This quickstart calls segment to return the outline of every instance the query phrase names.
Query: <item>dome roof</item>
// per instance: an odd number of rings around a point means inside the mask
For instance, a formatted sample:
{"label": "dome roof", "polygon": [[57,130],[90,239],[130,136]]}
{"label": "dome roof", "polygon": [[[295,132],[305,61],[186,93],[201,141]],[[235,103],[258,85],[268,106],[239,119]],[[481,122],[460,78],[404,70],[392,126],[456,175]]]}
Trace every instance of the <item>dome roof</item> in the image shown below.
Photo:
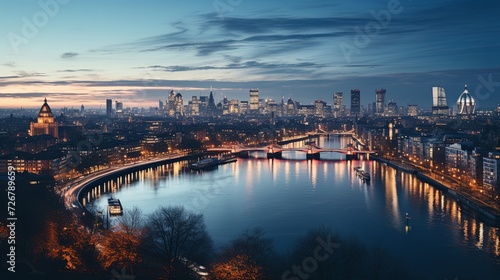
{"label": "dome roof", "polygon": [[467,89],[467,85],[465,85],[465,88],[463,92],[459,97],[457,101],[458,114],[463,115],[471,115],[475,113],[475,108],[476,106],[474,98],[470,94]]}
{"label": "dome roof", "polygon": [[180,98],[182,98],[182,95],[179,93],[177,93],[175,97]]}
{"label": "dome roof", "polygon": [[52,118],[54,117],[52,112],[48,104],[47,105],[47,100],[45,97],[44,103],[41,108],[39,112],[38,117],[46,118],[48,117]]}
{"label": "dome roof", "polygon": [[287,104],[294,104],[294,102],[290,97],[287,102]]}

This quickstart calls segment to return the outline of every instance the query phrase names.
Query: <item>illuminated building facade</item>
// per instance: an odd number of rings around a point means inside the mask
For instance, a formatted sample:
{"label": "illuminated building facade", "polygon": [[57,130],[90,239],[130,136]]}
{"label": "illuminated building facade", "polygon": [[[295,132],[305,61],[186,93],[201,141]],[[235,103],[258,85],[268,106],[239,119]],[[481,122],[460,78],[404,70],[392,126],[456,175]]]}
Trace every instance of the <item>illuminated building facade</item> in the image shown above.
{"label": "illuminated building facade", "polygon": [[465,85],[465,88],[463,92],[459,97],[457,101],[457,104],[458,114],[462,116],[471,116],[475,114],[476,105],[474,99],[468,91],[467,89],[467,85]]}
{"label": "illuminated building facade", "polygon": [[29,135],[31,136],[48,134],[54,136],[52,137],[58,138],[58,124],[55,122],[53,114],[47,102],[46,97],[37,117],[37,122],[31,122],[30,126]]}

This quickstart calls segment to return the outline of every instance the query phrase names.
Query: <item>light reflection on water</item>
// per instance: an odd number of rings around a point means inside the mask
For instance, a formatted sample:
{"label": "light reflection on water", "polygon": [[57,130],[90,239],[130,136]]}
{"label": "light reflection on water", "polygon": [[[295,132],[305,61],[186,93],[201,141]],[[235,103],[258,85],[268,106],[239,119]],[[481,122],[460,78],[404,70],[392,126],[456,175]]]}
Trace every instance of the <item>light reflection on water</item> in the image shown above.
{"label": "light reflection on water", "polygon": [[[457,202],[436,189],[418,180],[414,175],[401,172],[373,161],[299,160],[304,154],[296,152],[287,154],[290,159],[278,160],[268,160],[265,153],[254,153],[258,158],[240,159],[235,163],[219,166],[216,170],[196,173],[187,171],[187,162],[180,162],[136,172],[110,181],[94,189],[88,196],[95,208],[105,208],[109,191],[114,192],[126,209],[137,204],[147,214],[161,205],[184,205],[187,209],[203,213],[208,229],[216,244],[221,245],[234,238],[248,227],[262,226],[273,239],[278,250],[285,253],[294,243],[295,239],[309,229],[325,225],[345,236],[355,236],[368,245],[381,245],[403,260],[414,270],[441,271],[439,280],[456,274],[460,279],[474,276],[481,278],[500,272],[500,248],[499,231],[461,210]],[[372,175],[370,184],[363,183],[354,173],[357,165]],[[343,140],[319,138],[320,145],[338,148],[346,144]],[[408,211],[412,219],[407,227],[405,215]]]}

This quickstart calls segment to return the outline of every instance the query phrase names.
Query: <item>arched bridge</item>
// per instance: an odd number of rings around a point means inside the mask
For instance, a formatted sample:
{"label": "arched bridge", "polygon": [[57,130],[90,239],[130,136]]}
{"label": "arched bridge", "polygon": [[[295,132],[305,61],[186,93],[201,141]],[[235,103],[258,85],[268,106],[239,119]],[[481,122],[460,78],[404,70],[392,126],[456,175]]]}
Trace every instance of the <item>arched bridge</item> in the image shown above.
{"label": "arched bridge", "polygon": [[294,148],[288,148],[273,144],[265,147],[246,147],[242,145],[233,145],[229,147],[212,148],[207,150],[209,152],[226,152],[243,156],[248,156],[248,152],[255,152],[257,151],[266,152],[268,158],[281,158],[283,151],[295,151],[307,153],[306,154],[307,159],[320,159],[320,153],[331,152],[337,153],[341,153],[346,155],[346,159],[353,159],[357,158],[359,154],[370,154],[374,151],[363,151],[357,150],[350,146],[344,149],[323,148],[313,144],[304,147]]}

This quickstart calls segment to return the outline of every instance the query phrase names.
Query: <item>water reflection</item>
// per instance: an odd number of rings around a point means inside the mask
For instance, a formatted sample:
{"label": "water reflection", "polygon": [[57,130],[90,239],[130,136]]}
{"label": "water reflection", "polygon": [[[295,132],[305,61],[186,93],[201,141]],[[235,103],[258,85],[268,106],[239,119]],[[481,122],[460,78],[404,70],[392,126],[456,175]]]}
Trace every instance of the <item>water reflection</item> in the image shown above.
{"label": "water reflection", "polygon": [[[196,173],[186,170],[187,162],[179,162],[132,173],[103,183],[90,191],[85,197],[90,207],[106,207],[106,196],[116,192],[124,205],[138,205],[147,213],[157,206],[171,203],[182,204],[204,213],[210,232],[218,242],[224,242],[239,234],[247,227],[261,225],[275,238],[278,248],[286,248],[307,229],[319,225],[330,226],[347,235],[354,233],[363,240],[376,242],[397,252],[405,248],[405,256],[416,265],[441,265],[437,263],[425,263],[428,253],[438,249],[435,253],[453,260],[457,267],[472,265],[487,265],[484,260],[490,258],[500,267],[500,248],[499,231],[473,215],[463,210],[453,198],[419,180],[413,175],[398,171],[388,166],[371,161],[347,161],[283,159],[267,159],[265,153],[251,153],[258,157],[220,166],[217,170]],[[320,139],[320,144],[334,148],[350,142],[342,139]],[[357,165],[370,174],[372,179],[370,184],[364,183],[353,170]],[[200,194],[204,196],[203,205],[193,205]],[[406,225],[406,211],[413,219]],[[206,190],[217,187],[216,193]],[[460,254],[465,250],[468,254]]]}

